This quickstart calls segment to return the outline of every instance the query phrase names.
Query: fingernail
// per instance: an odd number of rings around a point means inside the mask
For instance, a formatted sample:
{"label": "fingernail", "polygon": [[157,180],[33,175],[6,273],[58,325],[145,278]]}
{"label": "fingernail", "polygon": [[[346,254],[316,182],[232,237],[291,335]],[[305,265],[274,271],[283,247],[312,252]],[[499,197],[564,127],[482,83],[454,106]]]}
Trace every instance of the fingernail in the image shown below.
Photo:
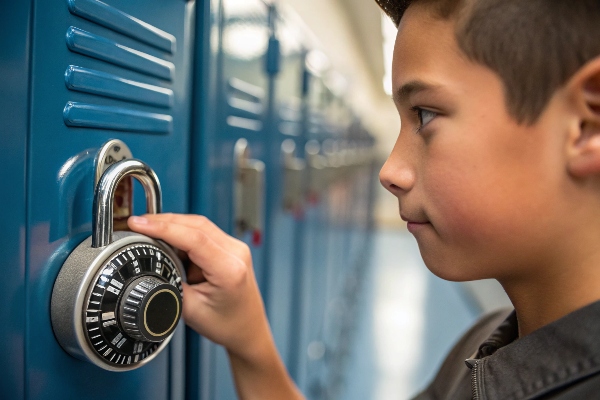
{"label": "fingernail", "polygon": [[145,225],[149,223],[149,221],[147,218],[136,216],[132,216],[130,219],[134,224]]}

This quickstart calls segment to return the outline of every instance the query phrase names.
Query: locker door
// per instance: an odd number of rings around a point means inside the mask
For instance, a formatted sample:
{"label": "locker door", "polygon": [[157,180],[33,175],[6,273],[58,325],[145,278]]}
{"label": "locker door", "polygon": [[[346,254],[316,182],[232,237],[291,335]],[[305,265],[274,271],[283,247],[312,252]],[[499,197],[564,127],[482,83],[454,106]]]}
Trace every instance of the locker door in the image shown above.
{"label": "locker door", "polygon": [[300,389],[310,400],[323,398],[325,364],[326,350],[324,340],[326,296],[327,287],[328,235],[328,215],[326,181],[328,170],[317,162],[324,157],[320,147],[326,134],[322,103],[324,85],[317,71],[308,71],[308,90],[304,106],[304,126],[303,133],[308,140],[305,149],[309,170],[309,187],[305,215],[300,228],[301,270],[303,292],[300,301],[300,314],[301,324],[299,344],[297,349],[299,362],[298,366],[297,381]]}
{"label": "locker door", "polygon": [[[265,55],[268,49],[269,38],[268,7],[260,0],[215,0],[206,2],[198,16],[198,21],[204,21],[205,27],[196,31],[197,50],[195,98],[195,119],[193,135],[193,153],[203,155],[192,159],[192,211],[207,216],[228,233],[239,237],[248,243],[252,249],[254,268],[260,285],[263,279],[264,225],[259,229],[240,230],[235,217],[234,184],[237,177],[234,157],[236,144],[239,139],[246,139],[251,159],[265,161],[267,156],[265,145],[266,138],[265,117],[268,104],[268,80]],[[188,343],[195,351],[195,361],[190,364],[189,375],[198,380],[210,382],[210,390],[198,387],[191,383],[190,398],[236,399],[235,391],[226,353],[221,347],[210,344],[190,332]],[[264,197],[260,206],[264,208]]]}
{"label": "locker door", "polygon": [[31,9],[31,4],[24,2],[0,2],[0,15],[7,16],[0,25],[0,67],[2,74],[0,81],[0,122],[0,154],[2,154],[2,166],[0,170],[0,219],[2,226],[0,233],[0,248],[4,261],[0,267],[3,277],[0,281],[0,322],[0,365],[4,366],[0,379],[0,398],[23,399],[25,392],[25,311],[25,264],[26,184],[26,157],[27,141],[29,77],[29,55],[27,51],[30,31],[29,17]]}
{"label": "locker door", "polygon": [[327,142],[329,155],[337,165],[329,193],[328,204],[330,220],[329,229],[329,245],[332,250],[328,263],[327,294],[327,308],[324,341],[328,350],[327,365],[327,396],[333,396],[337,393],[342,382],[344,372],[343,367],[344,354],[348,349],[349,341],[345,339],[349,336],[350,326],[344,326],[351,312],[350,298],[344,296],[347,280],[353,264],[353,250],[350,246],[350,218],[354,199],[351,192],[352,183],[355,178],[350,172],[348,155],[349,141],[347,137],[348,120],[345,114],[339,97],[333,97],[330,104],[330,114],[331,138]]}
{"label": "locker door", "polygon": [[[168,348],[149,364],[133,371],[120,373],[109,372],[69,356],[56,341],[50,324],[50,300],[53,284],[63,262],[74,247],[90,234],[93,182],[93,159],[98,148],[110,138],[122,139],[136,156],[150,165],[161,179],[164,211],[187,212],[189,158],[187,149],[189,138],[190,41],[187,34],[192,28],[194,2],[151,0],[109,0],[105,3],[93,0],[33,1],[32,35],[30,44],[31,72],[27,177],[26,313],[27,317],[25,376],[26,399],[104,399],[153,399],[182,398],[184,393],[184,345],[181,326]],[[138,191],[134,194],[136,213],[144,212],[144,196]]]}
{"label": "locker door", "polygon": [[274,31],[280,52],[280,67],[271,79],[271,88],[273,99],[269,115],[267,179],[269,183],[267,194],[267,227],[265,239],[265,301],[268,315],[276,345],[288,368],[292,370],[296,361],[292,359],[292,347],[297,339],[292,337],[299,327],[298,314],[294,309],[294,301],[299,295],[300,285],[296,262],[299,250],[297,238],[297,225],[304,211],[304,193],[303,186],[306,170],[303,151],[305,139],[301,137],[301,103],[305,53],[302,44],[301,29],[273,9]]}

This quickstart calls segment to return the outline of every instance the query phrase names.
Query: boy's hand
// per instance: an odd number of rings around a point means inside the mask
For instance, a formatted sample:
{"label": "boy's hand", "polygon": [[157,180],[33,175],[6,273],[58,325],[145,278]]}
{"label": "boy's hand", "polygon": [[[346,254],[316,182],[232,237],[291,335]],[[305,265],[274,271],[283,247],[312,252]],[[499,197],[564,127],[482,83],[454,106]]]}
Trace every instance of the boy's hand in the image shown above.
{"label": "boy's hand", "polygon": [[251,363],[255,362],[268,347],[272,345],[272,339],[263,304],[253,271],[250,250],[246,244],[226,234],[207,218],[196,215],[166,214],[149,214],[142,217],[130,217],[127,223],[132,230],[153,237],[158,238],[187,253],[191,263],[188,272],[188,284],[184,283],[183,317],[188,325],[203,336],[225,347],[231,355]]}
{"label": "boy's hand", "polygon": [[255,400],[303,399],[302,395],[295,386],[278,354],[270,331],[263,304],[253,271],[250,250],[246,244],[226,234],[205,217],[194,215],[166,214],[148,214],[141,217],[129,217],[128,224],[132,230],[160,239],[185,252],[192,263],[187,274],[189,284],[184,283],[183,316],[188,325],[203,336],[227,348],[239,398],[243,400]]}

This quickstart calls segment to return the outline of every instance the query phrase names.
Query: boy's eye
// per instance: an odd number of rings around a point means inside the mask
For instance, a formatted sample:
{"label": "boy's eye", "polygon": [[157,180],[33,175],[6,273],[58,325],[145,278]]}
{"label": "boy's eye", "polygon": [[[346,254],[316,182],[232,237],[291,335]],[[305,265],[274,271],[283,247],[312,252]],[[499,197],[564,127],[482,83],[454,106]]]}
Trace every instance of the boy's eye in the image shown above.
{"label": "boy's eye", "polygon": [[412,110],[416,113],[419,120],[419,126],[417,130],[418,131],[419,131],[423,128],[437,116],[438,114],[432,111],[420,108],[421,107],[412,107],[414,108]]}

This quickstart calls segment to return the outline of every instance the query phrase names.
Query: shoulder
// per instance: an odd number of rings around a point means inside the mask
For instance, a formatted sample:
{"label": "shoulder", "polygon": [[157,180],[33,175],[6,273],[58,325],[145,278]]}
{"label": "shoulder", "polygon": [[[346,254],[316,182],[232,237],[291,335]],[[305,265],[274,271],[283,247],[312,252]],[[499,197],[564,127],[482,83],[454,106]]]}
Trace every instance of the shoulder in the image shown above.
{"label": "shoulder", "polygon": [[515,310],[507,308],[491,312],[482,316],[459,340],[454,346],[442,364],[437,374],[428,388],[414,400],[443,399],[471,399],[470,378],[470,370],[465,364],[465,360],[469,358],[473,358],[478,351],[480,346],[510,315]]}

